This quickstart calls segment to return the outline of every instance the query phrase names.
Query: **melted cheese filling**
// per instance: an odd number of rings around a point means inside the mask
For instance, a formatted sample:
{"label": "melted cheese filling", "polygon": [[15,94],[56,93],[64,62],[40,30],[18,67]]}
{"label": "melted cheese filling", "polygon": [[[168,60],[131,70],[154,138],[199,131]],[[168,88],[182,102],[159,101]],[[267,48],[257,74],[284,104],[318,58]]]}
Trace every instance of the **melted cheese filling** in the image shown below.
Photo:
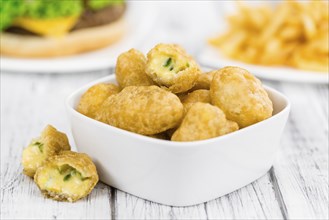
{"label": "melted cheese filling", "polygon": [[23,152],[22,163],[25,169],[28,169],[35,170],[40,166],[42,165],[46,158],[46,155],[42,153],[43,149],[43,145],[41,142],[35,141],[34,140]]}
{"label": "melted cheese filling", "polygon": [[61,171],[60,168],[54,166],[47,169],[43,169],[39,174],[38,183],[41,189],[44,189],[56,193],[64,194],[68,196],[73,195],[77,196],[78,195],[83,195],[89,190],[90,184],[89,185],[90,179],[88,178],[83,178],[80,173],[73,168],[65,171]]}
{"label": "melted cheese filling", "polygon": [[154,73],[156,77],[161,79],[161,81],[166,82],[168,82],[172,80],[173,77],[174,79],[179,72],[184,70],[189,67],[189,63],[185,61],[183,60],[185,59],[177,59],[164,54],[160,54],[157,58],[152,60],[151,67],[154,71]]}

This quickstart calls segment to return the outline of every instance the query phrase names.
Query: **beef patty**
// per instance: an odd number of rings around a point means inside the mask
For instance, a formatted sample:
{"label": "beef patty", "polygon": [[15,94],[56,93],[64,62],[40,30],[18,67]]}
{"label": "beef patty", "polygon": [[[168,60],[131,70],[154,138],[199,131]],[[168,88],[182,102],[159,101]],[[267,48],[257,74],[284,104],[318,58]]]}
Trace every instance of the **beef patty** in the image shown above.
{"label": "beef patty", "polygon": [[117,20],[124,14],[126,8],[125,4],[119,4],[121,5],[117,5],[106,7],[102,9],[95,11],[88,9],[83,13],[77,23],[72,30],[83,29],[81,28],[86,28],[103,25],[108,24]]}

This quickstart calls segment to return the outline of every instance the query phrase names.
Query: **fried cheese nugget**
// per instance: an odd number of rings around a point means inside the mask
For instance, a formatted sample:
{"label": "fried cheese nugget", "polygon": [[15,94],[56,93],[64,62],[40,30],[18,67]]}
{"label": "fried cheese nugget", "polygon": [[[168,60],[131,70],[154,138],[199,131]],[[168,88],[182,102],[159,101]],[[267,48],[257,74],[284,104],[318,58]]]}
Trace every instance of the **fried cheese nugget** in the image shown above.
{"label": "fried cheese nugget", "polygon": [[187,94],[186,96],[181,99],[181,101],[184,107],[184,112],[186,113],[193,104],[197,102],[208,103],[210,103],[210,94],[209,90],[201,89],[200,90],[196,90],[192,92]]}
{"label": "fried cheese nugget", "polygon": [[66,150],[70,150],[69,142],[67,137],[64,133],[57,131],[52,125],[47,125],[45,129],[42,131],[41,136],[32,140],[28,146],[23,150],[22,161],[23,169],[23,173],[28,176],[33,177],[38,167],[40,167],[49,157],[57,154],[61,151]]}
{"label": "fried cheese nugget", "polygon": [[191,90],[192,91],[201,89],[205,89],[209,90],[210,88],[210,84],[212,80],[214,75],[217,71],[218,70],[216,70],[205,73],[199,74],[199,75],[194,86]]}
{"label": "fried cheese nugget", "polygon": [[101,83],[95,85],[91,87],[83,94],[77,107],[77,111],[91,118],[95,118],[95,113],[99,108],[104,101],[111,95],[119,93],[119,87],[116,85],[109,83]]}
{"label": "fried cheese nugget", "polygon": [[[184,114],[185,116],[187,112],[192,105],[197,102],[208,103],[210,103],[210,94],[209,90],[203,90],[199,89],[201,90],[196,90],[192,92],[188,93],[184,93],[178,94],[177,95],[181,101],[184,107]],[[176,127],[166,131],[167,136],[172,137],[173,133],[177,130],[177,127]]]}
{"label": "fried cheese nugget", "polygon": [[123,88],[129,86],[143,86],[154,85],[154,83],[145,72],[146,66],[146,58],[143,53],[135,49],[130,49],[130,50],[121,54],[117,59],[116,68],[115,72],[117,81],[121,88]]}
{"label": "fried cheese nugget", "polygon": [[183,49],[176,45],[172,44],[157,44],[147,55],[147,59],[146,72],[158,85],[167,87],[171,92],[176,93],[181,93],[187,91],[193,87],[200,73],[200,70],[197,64],[192,57],[187,54]]}
{"label": "fried cheese nugget", "polygon": [[173,141],[194,141],[207,139],[216,137],[238,130],[238,126],[237,123],[227,120],[223,111],[217,107],[207,103],[202,103],[198,102],[198,103],[193,104],[187,113],[178,129],[176,130],[171,139]]}
{"label": "fried cheese nugget", "polygon": [[174,127],[179,124],[183,115],[183,106],[178,97],[174,94],[156,86],[131,86],[125,88],[119,93],[110,97],[105,101],[96,115],[96,120],[98,120],[116,127],[144,135],[150,135],[157,134]]}
{"label": "fried cheese nugget", "polygon": [[238,67],[225,67],[215,74],[210,87],[210,95],[212,104],[217,106],[225,112],[227,119],[237,122],[240,128],[242,128],[266,119],[272,116],[273,109],[273,105],[267,93],[263,87],[260,81],[246,70]]}
{"label": "fried cheese nugget", "polygon": [[70,151],[63,151],[58,155],[52,157],[42,166],[37,170],[35,175],[34,180],[41,191],[44,195],[55,200],[61,201],[65,201],[74,202],[88,195],[92,190],[98,181],[98,176],[97,172],[96,167],[88,155],[81,153],[74,152]]}

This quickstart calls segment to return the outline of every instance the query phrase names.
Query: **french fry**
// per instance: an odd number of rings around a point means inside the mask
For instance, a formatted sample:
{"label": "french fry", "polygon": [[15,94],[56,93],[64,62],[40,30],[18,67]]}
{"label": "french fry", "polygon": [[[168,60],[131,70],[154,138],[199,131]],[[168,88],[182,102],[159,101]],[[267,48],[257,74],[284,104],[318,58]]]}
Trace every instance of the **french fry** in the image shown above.
{"label": "french fry", "polygon": [[281,31],[278,33],[278,37],[285,41],[292,41],[299,40],[301,37],[301,27],[297,25],[288,25],[283,27],[282,27]]}
{"label": "french fry", "polygon": [[304,14],[300,17],[302,17],[303,26],[306,38],[306,39],[310,40],[310,39],[314,38],[314,37],[317,33],[317,31],[315,21],[308,15]]}
{"label": "french fry", "polygon": [[229,29],[226,33],[209,40],[210,44],[218,48],[222,54],[228,57],[249,63],[265,65],[286,65],[301,69],[318,71],[328,73],[329,57],[329,6],[327,1],[323,0],[316,0],[304,2],[290,0],[281,2],[274,7],[265,6],[253,7],[247,6],[242,2],[238,2],[238,13],[228,17]]}

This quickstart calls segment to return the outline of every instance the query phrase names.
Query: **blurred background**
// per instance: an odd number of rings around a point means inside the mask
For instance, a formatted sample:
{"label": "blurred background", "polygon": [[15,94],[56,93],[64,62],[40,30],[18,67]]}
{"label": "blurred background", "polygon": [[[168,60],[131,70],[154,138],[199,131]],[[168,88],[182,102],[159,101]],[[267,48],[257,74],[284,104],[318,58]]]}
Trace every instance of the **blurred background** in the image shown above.
{"label": "blurred background", "polygon": [[50,72],[55,73],[84,72],[97,70],[113,67],[119,54],[133,47],[146,53],[155,45],[160,42],[179,44],[195,57],[205,67],[216,68],[228,65],[236,65],[250,69],[259,77],[274,80],[305,82],[327,83],[329,74],[317,74],[328,72],[328,43],[329,39],[328,30],[328,2],[324,0],[303,1],[149,1],[97,0],[80,1],[2,0],[2,6],[0,11],[2,19],[1,26],[1,52],[2,70],[17,72]]}
{"label": "blurred background", "polygon": [[[122,52],[134,47],[145,52],[146,52],[156,44],[160,42],[174,42],[181,45],[187,49],[190,53],[195,54],[206,44],[205,40],[209,37],[211,33],[216,33],[221,25],[219,21],[222,13],[221,6],[212,1],[129,1],[121,3],[126,5],[126,8],[122,15],[125,23],[118,25],[124,28],[115,28],[116,30],[120,29],[124,29],[125,33],[114,42],[97,50],[92,50],[86,53],[78,53],[64,56],[58,56],[61,52],[54,53],[55,57],[49,57],[50,59],[44,59],[46,54],[41,53],[34,56],[28,53],[22,54],[6,53],[3,48],[2,53],[3,69],[12,71],[37,72],[64,72],[85,71],[106,68],[115,64],[116,57]],[[15,41],[12,48],[7,49],[14,51],[21,50],[17,48],[27,47],[27,51],[36,50],[21,42],[21,47],[17,47],[18,41]],[[112,30],[105,34],[104,31],[96,34],[110,37],[116,33]],[[91,37],[87,44],[92,44],[95,37]],[[94,14],[87,14],[90,20],[93,20]],[[68,64],[66,68],[62,69],[61,64]],[[87,38],[79,44],[86,44]],[[41,27],[47,29],[51,26],[47,25]],[[98,41],[94,41],[95,46]],[[84,63],[87,59],[89,63]],[[4,9],[1,13],[5,13]],[[22,65],[15,65],[18,63]]]}

